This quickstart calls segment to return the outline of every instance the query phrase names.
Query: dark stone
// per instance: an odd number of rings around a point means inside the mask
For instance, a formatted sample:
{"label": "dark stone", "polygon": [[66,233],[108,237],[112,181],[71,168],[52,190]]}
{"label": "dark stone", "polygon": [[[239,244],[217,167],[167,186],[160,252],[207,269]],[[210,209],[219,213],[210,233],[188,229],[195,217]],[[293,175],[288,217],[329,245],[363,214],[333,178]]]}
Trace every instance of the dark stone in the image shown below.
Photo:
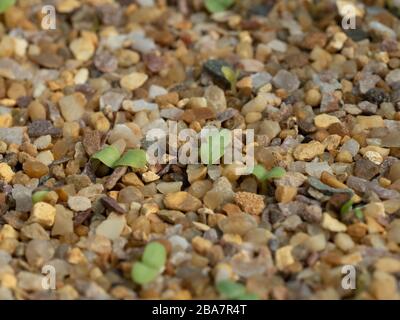
{"label": "dark stone", "polygon": [[119,205],[117,201],[110,197],[106,196],[105,196],[101,198],[101,200],[102,204],[108,209],[116,212],[120,214],[123,214],[127,212]]}
{"label": "dark stone", "polygon": [[366,92],[364,96],[365,100],[378,105],[384,102],[386,102],[390,100],[389,96],[386,93],[383,89],[377,88],[372,88]]}
{"label": "dark stone", "polygon": [[118,67],[118,61],[116,57],[109,52],[107,51],[102,51],[98,53],[97,53],[94,59],[94,64],[96,68],[100,71],[104,73],[110,73],[115,71]]}
{"label": "dark stone", "polygon": [[370,180],[378,174],[380,170],[380,166],[377,165],[371,161],[367,159],[360,159],[355,162],[354,171],[355,176],[368,180]]}
{"label": "dark stone", "polygon": [[227,62],[223,60],[219,59],[212,59],[207,61],[206,61],[203,66],[204,71],[208,73],[213,79],[214,81],[223,85],[229,87],[230,85],[229,81],[226,79],[221,69],[225,66],[233,69],[233,67]]}
{"label": "dark stone", "polygon": [[354,41],[356,42],[364,40],[369,38],[369,34],[363,30],[361,29],[347,29],[349,30],[344,30],[344,31],[348,37],[349,37]]}
{"label": "dark stone", "polygon": [[28,125],[28,135],[31,137],[38,137],[46,135],[50,135],[54,137],[60,137],[61,135],[61,131],[59,128],[55,128],[51,122],[47,120],[37,120]]}

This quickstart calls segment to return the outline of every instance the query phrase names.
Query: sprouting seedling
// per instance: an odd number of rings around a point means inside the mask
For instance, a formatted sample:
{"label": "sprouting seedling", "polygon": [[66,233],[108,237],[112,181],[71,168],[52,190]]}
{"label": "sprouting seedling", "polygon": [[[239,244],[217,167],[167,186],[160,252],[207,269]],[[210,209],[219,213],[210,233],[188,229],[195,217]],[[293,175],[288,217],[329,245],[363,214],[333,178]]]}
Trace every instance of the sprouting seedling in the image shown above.
{"label": "sprouting seedling", "polygon": [[233,69],[227,66],[223,66],[221,69],[221,71],[223,74],[226,80],[230,83],[231,89],[234,92],[236,92],[236,84],[241,71],[238,70],[234,71]]}
{"label": "sprouting seedling", "polygon": [[205,0],[205,6],[208,11],[212,13],[214,13],[221,12],[226,10],[234,4],[235,0]]}
{"label": "sprouting seedling", "polygon": [[43,201],[46,197],[49,192],[50,191],[45,190],[41,191],[38,191],[34,193],[33,192],[32,199],[33,204],[35,204],[35,203]]}
{"label": "sprouting seedling", "polygon": [[4,13],[6,11],[16,3],[16,0],[1,0],[0,3],[0,13]]}
{"label": "sprouting seedling", "polygon": [[275,179],[278,179],[283,177],[286,173],[285,169],[281,167],[275,167],[268,171],[265,167],[259,164],[254,167],[252,174],[257,178],[257,180],[261,182],[261,192],[265,192],[267,189],[268,181]]}
{"label": "sprouting seedling", "polygon": [[258,299],[257,295],[250,293],[248,293],[244,285],[230,280],[225,280],[218,282],[218,283],[216,287],[219,293],[228,299],[233,300],[258,300]]}
{"label": "sprouting seedling", "polygon": [[152,242],[146,245],[144,252],[142,256],[142,261],[135,262],[132,267],[131,276],[134,282],[143,285],[151,282],[160,274],[161,274],[165,266],[166,261],[167,257],[167,253],[165,247],[161,243],[157,242]]}
{"label": "sprouting seedling", "polygon": [[360,220],[363,220],[364,219],[364,215],[362,210],[360,210],[362,209],[358,207],[353,210],[354,211],[354,215]]}
{"label": "sprouting seedling", "polygon": [[118,166],[129,166],[135,169],[144,168],[147,162],[146,151],[139,149],[134,149],[126,151],[121,157],[120,151],[113,144],[104,148],[93,155],[91,159],[96,159],[110,168],[114,168]]}
{"label": "sprouting seedling", "polygon": [[286,173],[285,169],[281,167],[275,167],[268,171],[265,167],[259,164],[255,166],[253,170],[253,174],[260,182],[264,182],[270,180],[282,178]]}
{"label": "sprouting seedling", "polygon": [[352,209],[353,204],[353,200],[351,199],[347,201],[342,205],[342,206],[340,210],[341,215],[343,216],[350,212]]}

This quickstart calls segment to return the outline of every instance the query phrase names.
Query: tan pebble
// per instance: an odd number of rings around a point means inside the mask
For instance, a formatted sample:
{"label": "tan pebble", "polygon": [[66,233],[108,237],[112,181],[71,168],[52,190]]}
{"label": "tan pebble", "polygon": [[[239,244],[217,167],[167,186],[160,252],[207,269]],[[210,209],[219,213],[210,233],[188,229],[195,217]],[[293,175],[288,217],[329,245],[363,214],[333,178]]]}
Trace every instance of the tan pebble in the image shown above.
{"label": "tan pebble", "polygon": [[23,163],[23,169],[24,171],[29,177],[34,178],[40,178],[45,175],[49,173],[49,169],[48,166],[41,162],[40,161],[28,160]]}
{"label": "tan pebble", "polygon": [[39,120],[45,120],[46,118],[46,109],[43,104],[36,100],[33,100],[28,106],[28,114],[32,121]]}
{"label": "tan pebble", "polygon": [[363,212],[365,216],[368,216],[374,218],[382,218],[386,216],[385,211],[385,207],[383,203],[381,202],[370,202],[372,203],[368,203],[363,209]]}
{"label": "tan pebble", "polygon": [[348,234],[344,233],[337,233],[335,236],[334,240],[337,247],[346,252],[350,250],[355,246],[354,242],[350,236]]}
{"label": "tan pebble", "polygon": [[246,123],[250,124],[258,121],[262,119],[262,114],[259,112],[248,112],[250,113],[246,114],[245,119]]}
{"label": "tan pebble", "polygon": [[77,0],[66,0],[58,2],[57,3],[57,11],[61,13],[70,13],[81,6],[81,3]]}
{"label": "tan pebble", "polygon": [[376,299],[381,300],[399,300],[399,295],[397,291],[397,283],[396,278],[392,275],[386,272],[380,271],[375,271],[373,276],[373,280],[370,288],[372,292]]}
{"label": "tan pebble", "polygon": [[244,212],[256,215],[260,215],[265,207],[264,198],[264,196],[253,193],[247,192],[237,192],[234,196],[234,198],[235,202],[239,205]]}
{"label": "tan pebble", "polygon": [[195,211],[201,207],[202,205],[201,201],[193,196],[189,193],[187,192],[181,191],[179,192],[173,193],[169,193],[165,196],[164,201],[165,206],[169,209],[182,211],[186,212],[191,211]]}
{"label": "tan pebble", "polygon": [[192,239],[192,245],[195,250],[200,253],[203,254],[210,250],[212,246],[212,242],[199,236],[197,236]]}
{"label": "tan pebble", "polygon": [[324,234],[322,233],[315,235],[307,238],[304,242],[304,246],[309,250],[313,252],[318,252],[323,251],[326,247],[326,239]]}
{"label": "tan pebble", "polygon": [[335,232],[343,232],[347,230],[347,226],[331,216],[327,213],[323,213],[322,227],[330,231]]}
{"label": "tan pebble", "polygon": [[323,154],[325,147],[323,144],[317,141],[312,141],[306,144],[301,144],[296,147],[293,154],[296,159],[298,160],[305,161],[309,161],[315,158],[315,157]]}
{"label": "tan pebble", "polygon": [[70,249],[67,254],[67,261],[71,264],[75,265],[79,264],[83,264],[86,263],[86,258],[82,251],[78,248],[77,247]]}
{"label": "tan pebble", "polygon": [[148,171],[142,174],[142,178],[145,183],[148,183],[156,181],[160,179],[160,176],[159,176],[155,173],[151,171]]}
{"label": "tan pebble", "polygon": [[8,238],[11,239],[18,239],[18,237],[19,233],[10,225],[9,224],[5,224],[0,231],[0,240],[3,240]]}
{"label": "tan pebble", "polygon": [[319,105],[321,101],[322,96],[318,89],[311,89],[309,90],[308,90],[306,94],[305,99],[306,104],[311,105],[309,106],[315,107]]}
{"label": "tan pebble", "polygon": [[297,194],[297,188],[289,186],[280,185],[276,187],[275,196],[278,202],[283,203],[287,203],[293,201],[293,200]]}
{"label": "tan pebble", "polygon": [[295,262],[295,260],[292,254],[292,249],[294,248],[290,245],[279,248],[276,252],[275,256],[276,264],[278,270],[282,271],[284,270]]}
{"label": "tan pebble", "polygon": [[52,236],[65,235],[73,232],[74,231],[73,224],[73,212],[65,208],[65,207],[61,205],[57,205],[55,206],[56,210],[56,214],[54,224],[51,232]]}
{"label": "tan pebble", "polygon": [[0,128],[7,128],[11,127],[13,123],[13,119],[11,114],[9,113],[5,113],[0,115]]}
{"label": "tan pebble", "polygon": [[2,162],[1,164],[0,162],[0,178],[6,182],[7,183],[11,182],[11,181],[15,174],[10,166],[6,163]]}
{"label": "tan pebble", "polygon": [[79,137],[80,126],[79,126],[78,122],[65,122],[62,131],[63,129],[63,137],[68,137],[75,138]]}
{"label": "tan pebble", "polygon": [[90,116],[90,121],[94,129],[95,129],[101,132],[107,132],[110,128],[110,122],[102,112],[95,112],[97,113],[92,113]]}
{"label": "tan pebble", "polygon": [[144,184],[138,177],[135,172],[132,172],[128,173],[122,177],[122,181],[125,185],[129,186],[133,186],[140,187],[144,186]]}
{"label": "tan pebble", "polygon": [[361,154],[364,155],[368,152],[370,152],[370,151],[379,153],[382,157],[386,157],[389,155],[390,151],[391,150],[387,148],[383,148],[378,146],[366,146],[368,147],[361,148],[360,151]]}
{"label": "tan pebble", "polygon": [[384,121],[382,117],[377,115],[373,115],[375,116],[357,116],[356,120],[360,127],[364,129],[370,129],[374,128],[385,127]]}
{"label": "tan pebble", "polygon": [[29,222],[35,223],[39,223],[41,226],[45,227],[49,227],[53,226],[55,220],[56,210],[53,206],[47,203],[43,202],[37,202],[33,207],[29,220]]}
{"label": "tan pebble", "polygon": [[131,91],[136,89],[140,87],[145,83],[148,78],[147,74],[142,73],[134,72],[133,73],[126,75],[121,78],[120,83],[121,87],[127,90]]}
{"label": "tan pebble", "polygon": [[347,163],[351,163],[353,162],[353,158],[350,152],[346,150],[342,150],[344,151],[341,151],[337,154],[336,159],[337,162]]}
{"label": "tan pebble", "polygon": [[70,44],[70,48],[76,59],[80,61],[88,61],[93,55],[95,51],[95,47],[93,43],[87,39],[83,38],[75,38]]}
{"label": "tan pebble", "polygon": [[193,184],[192,183],[199,180],[203,180],[206,176],[207,172],[207,167],[202,165],[188,165],[186,172],[187,172],[188,178],[189,183]]}
{"label": "tan pebble", "polygon": [[396,273],[400,272],[400,260],[398,259],[387,257],[382,257],[384,258],[380,258],[375,264],[375,269],[377,269],[377,270],[389,273]]}
{"label": "tan pebble", "polygon": [[317,115],[314,119],[314,122],[317,128],[327,129],[329,126],[335,123],[339,123],[340,121],[337,117],[326,114],[319,114],[321,115]]}
{"label": "tan pebble", "polygon": [[366,153],[365,151],[364,158],[365,158],[378,165],[382,164],[383,160],[384,160],[382,156],[377,152],[371,151],[367,151]]}
{"label": "tan pebble", "polygon": [[78,121],[83,115],[85,111],[85,106],[87,102],[86,98],[85,97],[82,93],[78,92],[75,93],[67,96],[62,97],[59,102],[60,108],[61,113],[65,120],[68,121]]}

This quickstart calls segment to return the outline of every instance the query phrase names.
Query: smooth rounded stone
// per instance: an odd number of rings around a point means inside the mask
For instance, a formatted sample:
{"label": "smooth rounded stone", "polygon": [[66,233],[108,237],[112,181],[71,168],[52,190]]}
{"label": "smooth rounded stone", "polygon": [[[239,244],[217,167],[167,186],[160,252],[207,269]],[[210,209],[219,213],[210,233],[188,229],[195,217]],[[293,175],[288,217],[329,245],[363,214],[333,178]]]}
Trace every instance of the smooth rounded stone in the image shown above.
{"label": "smooth rounded stone", "polygon": [[267,72],[260,72],[253,74],[250,76],[252,88],[256,91],[263,87],[271,82],[272,78],[272,76]]}
{"label": "smooth rounded stone", "polygon": [[291,231],[295,231],[302,223],[302,222],[301,218],[297,215],[291,215],[283,221],[282,226],[287,230]]}
{"label": "smooth rounded stone", "polygon": [[27,245],[25,251],[25,256],[28,262],[31,266],[38,267],[42,266],[53,257],[55,253],[55,249],[51,242],[47,240],[31,240]]}
{"label": "smooth rounded stone", "polygon": [[222,171],[222,170],[221,166],[215,165],[208,165],[207,168],[207,173],[211,180],[215,181],[216,180],[221,177]]}
{"label": "smooth rounded stone", "polygon": [[339,123],[341,121],[335,116],[334,116],[326,114],[319,114],[321,115],[317,115],[314,119],[314,123],[317,128],[326,129],[331,125],[335,123]]}
{"label": "smooth rounded stone", "polygon": [[42,150],[47,148],[50,146],[52,139],[50,135],[44,135],[34,140],[33,144],[35,145],[38,150]]}
{"label": "smooth rounded stone", "polygon": [[183,237],[178,235],[174,235],[170,237],[169,236],[168,240],[171,244],[174,251],[181,251],[181,250],[185,251],[190,245],[188,241]]}
{"label": "smooth rounded stone", "polygon": [[169,92],[166,89],[160,86],[154,84],[149,87],[149,99],[154,99],[158,96],[161,96],[166,94]]}
{"label": "smooth rounded stone", "polygon": [[10,254],[11,253],[9,253],[5,251],[0,249],[0,268],[7,265],[11,262],[12,258]]}
{"label": "smooth rounded stone", "polygon": [[165,198],[164,199],[164,205],[169,209],[182,211],[186,212],[191,211],[197,211],[202,205],[201,201],[193,196],[189,193],[188,192],[180,191],[181,192],[170,193],[166,194]]}
{"label": "smooth rounded stone", "polygon": [[204,204],[209,208],[213,210],[220,207],[226,203],[231,202],[233,199],[235,194],[232,189],[232,185],[226,177],[220,177],[214,183],[212,189],[205,194],[204,199]]}
{"label": "smooth rounded stone", "polygon": [[91,200],[93,200],[104,191],[104,186],[101,184],[94,184],[83,188],[80,190],[79,191],[77,195],[80,196],[88,198]]}
{"label": "smooth rounded stone", "polygon": [[27,212],[31,210],[33,204],[32,203],[32,189],[19,184],[15,184],[12,191],[12,196],[13,198],[16,202],[16,206],[15,210],[18,211],[23,212]]}
{"label": "smooth rounded stone", "polygon": [[115,239],[119,238],[123,230],[126,225],[126,221],[124,216],[119,215],[115,214],[110,214],[108,218],[99,224],[96,229],[96,234],[99,235],[103,236],[111,240],[115,240]]}
{"label": "smooth rounded stone", "polygon": [[220,87],[213,85],[208,87],[207,87],[204,93],[204,97],[207,101],[209,106],[213,109],[215,113],[219,113],[224,111],[227,107],[227,104],[224,92]]}
{"label": "smooth rounded stone", "polygon": [[251,215],[242,213],[244,214],[239,214],[228,217],[219,221],[218,226],[224,234],[237,234],[243,236],[251,230],[257,227],[257,223],[255,219]]}
{"label": "smooth rounded stone", "polygon": [[196,181],[193,183],[191,185],[188,189],[188,192],[198,199],[202,199],[205,195],[212,187],[212,182],[208,180],[203,180],[199,181]]}
{"label": "smooth rounded stone", "polygon": [[157,49],[157,47],[153,39],[145,37],[145,33],[141,30],[137,31],[135,31],[129,34],[129,38],[131,38],[132,42],[132,48],[137,51],[143,54],[146,54],[151,52],[152,51]]}
{"label": "smooth rounded stone", "polygon": [[6,183],[10,183],[15,175],[14,171],[12,169],[7,163],[2,162],[1,164],[0,162],[0,176],[1,180],[5,181]]}
{"label": "smooth rounded stone", "polygon": [[248,231],[244,237],[244,241],[260,245],[267,245],[268,241],[274,237],[272,233],[269,230],[261,228],[256,228],[249,231]]}
{"label": "smooth rounded stone", "polygon": [[26,129],[25,127],[14,127],[10,128],[0,128],[0,140],[8,144],[14,144],[21,145],[23,140],[23,136]]}
{"label": "smooth rounded stone", "polygon": [[148,77],[145,73],[134,72],[129,74],[122,77],[120,81],[120,84],[122,88],[132,91],[140,87],[147,81]]}
{"label": "smooth rounded stone", "polygon": [[70,44],[70,49],[77,60],[84,61],[88,61],[94,55],[95,51],[95,47],[93,43],[88,39],[82,38],[75,38]]}
{"label": "smooth rounded stone", "polygon": [[181,191],[181,190],[183,183],[183,182],[178,181],[176,182],[161,182],[157,184],[157,190],[163,194],[172,193]]}
{"label": "smooth rounded stone", "polygon": [[294,156],[296,160],[307,161],[309,161],[313,159],[317,156],[322,155],[324,152],[325,146],[321,143],[317,141],[312,141],[306,144],[301,144],[296,147],[293,153]]}
{"label": "smooth rounded stone", "polygon": [[74,229],[73,228],[73,212],[65,208],[64,206],[60,205],[56,205],[56,214],[54,224],[51,232],[52,236],[65,235],[71,233],[73,233]]}
{"label": "smooth rounded stone", "polygon": [[326,239],[323,233],[309,237],[304,243],[304,246],[309,250],[313,252],[319,252],[324,250],[327,244]]}
{"label": "smooth rounded stone", "polygon": [[343,251],[347,252],[354,248],[355,245],[353,240],[352,239],[348,234],[344,233],[337,233],[334,239],[335,244],[338,247]]}
{"label": "smooth rounded stone", "polygon": [[297,188],[301,186],[307,179],[308,178],[301,173],[299,172],[288,171],[283,177],[279,179],[275,179],[274,182],[276,186],[289,186]]}
{"label": "smooth rounded stone", "polygon": [[251,112],[263,112],[266,108],[268,104],[268,100],[266,96],[261,94],[259,94],[252,100],[251,100],[245,104],[242,108],[241,113],[244,115],[246,115]]}
{"label": "smooth rounded stone", "polygon": [[12,291],[8,288],[2,287],[0,287],[0,300],[14,300],[14,299]]}
{"label": "smooth rounded stone", "polygon": [[340,149],[340,151],[348,151],[353,157],[356,156],[359,151],[360,147],[360,145],[357,141],[353,139],[349,139],[344,143]]}
{"label": "smooth rounded stone", "polygon": [[174,224],[179,221],[177,220],[185,219],[186,216],[185,215],[183,212],[175,210],[160,210],[157,214],[160,218],[170,223]]}
{"label": "smooth rounded stone", "polygon": [[174,107],[168,107],[170,108],[165,108],[161,109],[160,113],[160,117],[171,120],[179,120],[183,114],[184,112],[184,111],[178,108]]}
{"label": "smooth rounded stone", "polygon": [[396,69],[391,71],[386,75],[385,80],[394,90],[400,81],[400,69]]}
{"label": "smooth rounded stone", "polygon": [[319,90],[317,89],[311,89],[307,91],[305,97],[305,102],[309,105],[313,107],[317,107],[320,103],[322,98],[322,96]]}
{"label": "smooth rounded stone", "polygon": [[39,152],[37,156],[36,155],[36,160],[40,161],[42,163],[47,166],[50,166],[54,160],[54,158],[53,154],[50,150],[46,150],[46,151]]}
{"label": "smooth rounded stone", "polygon": [[137,148],[140,144],[140,140],[142,137],[141,129],[135,124],[131,123],[130,122],[130,126],[129,126],[125,124],[119,124],[115,125],[113,129],[110,132],[110,134],[108,140],[109,143],[112,144],[117,141],[117,140],[122,139],[126,142],[126,147],[129,148]]}
{"label": "smooth rounded stone", "polygon": [[28,160],[23,163],[23,169],[24,171],[29,177],[34,178],[40,178],[45,175],[48,174],[49,170],[48,166],[41,162],[40,161]]}
{"label": "smooth rounded stone", "polygon": [[77,92],[70,95],[65,96],[60,99],[59,104],[61,113],[65,120],[70,122],[77,121],[82,117],[85,111],[85,106],[87,101],[84,95],[79,92]]}
{"label": "smooth rounded stone", "polygon": [[259,127],[259,134],[263,134],[267,135],[270,140],[271,140],[278,136],[281,131],[281,129],[278,121],[266,120],[261,121]]}
{"label": "smooth rounded stone", "polygon": [[330,231],[335,232],[343,232],[347,230],[347,226],[331,216],[330,214],[326,213],[323,214],[322,227]]}
{"label": "smooth rounded stone", "polygon": [[30,239],[48,240],[50,239],[49,235],[43,227],[38,223],[33,223],[29,224],[23,226],[21,230],[21,236]]}
{"label": "smooth rounded stone", "polygon": [[77,211],[84,211],[90,209],[92,205],[91,206],[91,201],[87,197],[79,196],[70,196],[68,199],[68,205],[72,210]]}
{"label": "smooth rounded stone", "polygon": [[394,182],[400,179],[400,161],[396,161],[390,168],[388,178],[393,182]]}
{"label": "smooth rounded stone", "polygon": [[331,174],[333,174],[333,170],[332,169],[327,162],[317,162],[319,163],[313,162],[309,162],[311,163],[306,163],[305,168],[306,173],[310,176],[311,176],[315,177],[319,179],[321,176],[322,172],[326,171],[327,172]]}
{"label": "smooth rounded stone", "polygon": [[102,110],[106,108],[107,107],[111,107],[111,111],[115,112],[119,110],[125,97],[125,95],[121,93],[113,91],[108,91],[100,97],[99,103],[100,105],[100,110]]}
{"label": "smooth rounded stone", "polygon": [[400,244],[400,219],[396,219],[390,224],[388,234],[387,233],[388,240],[392,241],[398,244]]}
{"label": "smooth rounded stone", "polygon": [[273,85],[278,88],[283,89],[290,93],[298,89],[300,85],[300,82],[297,76],[285,70],[280,70],[274,77],[272,80]]}
{"label": "smooth rounded stone", "polygon": [[132,186],[128,186],[128,187],[122,189],[118,194],[118,202],[123,203],[130,204],[133,202],[137,202],[141,203],[143,201],[144,197],[141,191],[136,187]]}
{"label": "smooth rounded stone", "polygon": [[132,113],[134,113],[142,111],[148,111],[146,112],[156,111],[159,109],[157,104],[148,102],[142,99],[138,100],[134,100],[134,101],[129,100],[125,100],[123,103],[123,109]]}
{"label": "smooth rounded stone", "polygon": [[44,275],[25,271],[22,271],[18,273],[17,278],[17,285],[20,289],[30,291],[39,291],[43,290],[42,284],[43,276]]}

